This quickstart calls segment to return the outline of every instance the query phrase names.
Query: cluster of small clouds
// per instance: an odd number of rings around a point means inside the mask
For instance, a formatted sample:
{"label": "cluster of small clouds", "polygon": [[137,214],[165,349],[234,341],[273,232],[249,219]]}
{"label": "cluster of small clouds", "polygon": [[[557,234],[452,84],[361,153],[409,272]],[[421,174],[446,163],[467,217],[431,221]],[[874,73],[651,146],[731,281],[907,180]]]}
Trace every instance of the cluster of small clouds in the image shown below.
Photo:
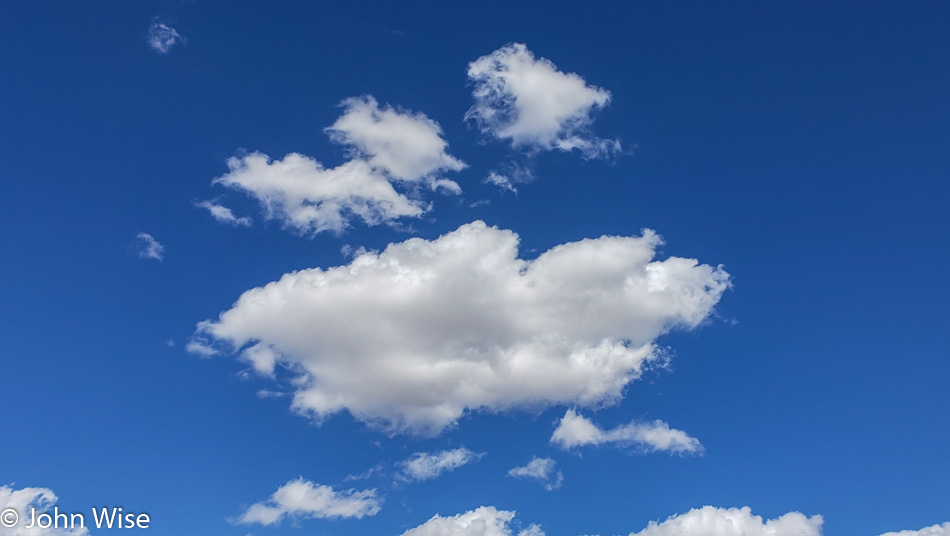
{"label": "cluster of small clouds", "polygon": [[563,476],[562,472],[556,470],[556,461],[550,458],[542,458],[534,457],[526,465],[513,468],[507,472],[507,476],[519,478],[525,478],[537,480],[549,491],[560,488],[563,482]]}
{"label": "cluster of small clouds", "polygon": [[[88,530],[84,527],[67,528],[59,527],[42,528],[38,526],[28,527],[29,521],[28,514],[31,508],[35,508],[37,512],[45,512],[51,509],[56,503],[58,499],[54,492],[48,488],[28,487],[20,489],[13,489],[11,485],[2,485],[0,489],[0,509],[3,513],[3,522],[0,526],[0,536],[88,536]],[[10,509],[17,514],[19,520],[11,519]]]}
{"label": "cluster of small clouds", "polygon": [[[639,236],[606,236],[558,245],[530,261],[519,257],[517,234],[475,221],[433,240],[413,238],[376,252],[355,249],[349,264],[289,272],[275,282],[246,291],[230,309],[200,324],[185,349],[206,358],[229,350],[260,375],[275,379],[282,369],[292,375],[292,409],[318,422],[343,410],[371,427],[393,434],[433,435],[456,423],[464,413],[570,405],[549,440],[563,450],[604,445],[643,451],[701,455],[704,449],[698,439],[661,421],[633,422],[606,429],[580,414],[575,407],[599,408],[620,401],[625,387],[661,358],[655,340],[672,329],[694,329],[708,319],[731,280],[725,270],[686,258],[654,259],[662,239],[650,230]],[[402,218],[418,218],[432,210],[425,193],[461,194],[461,185],[443,175],[468,167],[450,153],[440,125],[422,113],[381,104],[369,95],[345,100],[341,116],[324,132],[345,149],[348,160],[333,168],[299,152],[277,159],[256,151],[229,158],[227,172],[212,182],[256,199],[265,218],[303,236],[342,232],[354,224],[395,226]],[[464,116],[483,134],[529,156],[545,151],[578,152],[583,158],[608,158],[621,152],[620,142],[593,135],[594,115],[610,103],[612,94],[514,42],[468,64],[474,103]],[[375,489],[336,489],[299,478],[282,485],[267,500],[250,505],[234,523],[274,525],[285,519],[345,519],[377,515],[383,504]],[[745,508],[703,507],[651,523],[631,536],[821,536],[823,517],[791,512],[767,521]],[[518,525],[515,512],[484,506],[457,515],[436,515],[401,536],[545,536],[539,525]],[[423,482],[477,461],[485,454],[463,448],[417,453],[397,464],[396,481]],[[507,472],[508,477],[538,481],[547,491],[561,487],[564,477],[553,458],[537,457]],[[513,193],[535,177],[528,167],[510,161],[489,172],[484,182]],[[1,487],[0,505],[50,505],[57,499],[49,489]],[[148,44],[162,55],[185,40],[177,30],[158,20],[150,27]],[[238,227],[252,226],[252,221],[212,199],[195,203],[218,222]],[[165,248],[149,234],[137,235],[139,256],[161,261]],[[880,536],[950,536],[950,522],[921,529],[887,533]],[[384,472],[379,465],[346,480],[361,480]],[[86,531],[49,531],[30,534],[79,535]],[[0,535],[27,533],[0,528]]]}
{"label": "cluster of small clouds", "polygon": [[[376,515],[382,507],[375,489],[338,491],[331,487],[298,478],[281,486],[267,500],[253,504],[232,522],[238,524],[276,525],[285,519],[356,519]],[[705,506],[685,513],[671,516],[662,522],[650,521],[646,527],[638,532],[630,532],[630,536],[822,536],[823,517],[819,515],[809,517],[799,512],[790,512],[776,518],[767,520],[753,514],[750,508],[721,508]],[[531,524],[516,533],[515,512],[482,505],[470,511],[450,516],[435,515],[420,525],[402,532],[402,536],[545,536],[539,524]],[[66,528],[28,528],[23,516],[33,508],[38,512],[48,512],[57,502],[57,497],[51,489],[30,487],[15,489],[10,485],[0,486],[0,510],[6,512],[10,509],[20,514],[20,522],[0,524],[0,536],[88,536],[86,527]],[[879,536],[950,536],[950,521],[921,529],[884,533]]]}
{"label": "cluster of small clouds", "polygon": [[[346,147],[350,160],[330,169],[314,158],[293,152],[278,160],[257,151],[230,158],[227,162],[229,171],[212,182],[242,192],[259,201],[265,218],[279,221],[283,227],[310,238],[324,231],[340,234],[356,220],[370,226],[395,223],[402,218],[417,218],[431,211],[433,205],[421,199],[426,190],[458,195],[463,191],[458,183],[443,176],[446,172],[459,172],[468,166],[450,154],[440,126],[422,113],[381,106],[371,95],[343,100],[344,113],[325,131],[333,141]],[[586,158],[605,157],[620,151],[619,141],[596,138],[590,132],[594,112],[610,103],[610,91],[587,84],[578,74],[561,72],[547,59],[535,57],[524,45],[515,43],[499,49],[469,64],[468,75],[474,86],[474,104],[464,116],[488,136],[511,143],[512,147],[534,153],[544,150],[578,151]],[[488,173],[485,182],[516,193],[516,185],[533,180],[533,175],[526,167],[511,162]],[[150,44],[163,54],[182,38],[174,29],[156,21],[150,33]],[[250,218],[235,216],[230,209],[212,200],[199,203],[217,221],[236,226],[250,226]]]}
{"label": "cluster of small clouds", "polygon": [[[467,164],[448,154],[440,126],[425,115],[381,105],[371,96],[344,100],[344,113],[326,131],[332,140],[347,147],[350,160],[334,168],[327,168],[314,158],[298,153],[290,153],[280,160],[274,160],[265,154],[256,152],[230,158],[227,163],[229,171],[212,182],[242,192],[259,201],[266,219],[277,220],[284,227],[305,236],[312,236],[325,231],[340,233],[355,219],[366,225],[393,224],[398,218],[422,216],[431,206],[418,198],[421,191],[428,190],[454,194],[462,192],[458,184],[442,176],[443,172],[463,170]],[[210,212],[216,220],[235,225],[250,225],[250,220],[235,217],[231,211],[222,205],[206,201],[198,204]]]}
{"label": "cluster of small clouds", "polygon": [[150,47],[157,52],[163,54],[168,54],[171,49],[176,45],[184,42],[184,39],[176,29],[156,19],[149,28],[147,42]]}
{"label": "cluster of small clouds", "polygon": [[[661,522],[652,521],[640,532],[630,532],[629,536],[822,536],[823,517],[819,515],[809,517],[799,512],[790,512],[773,519],[766,520],[752,513],[750,507],[736,508],[721,508],[707,506],[672,516]],[[517,512],[497,509],[491,506],[483,506],[455,516],[436,515],[421,525],[404,532],[401,536],[515,536],[545,536],[540,526],[533,524],[518,532],[512,526]],[[917,530],[885,533],[879,536],[950,536],[950,522]]]}
{"label": "cluster of small clouds", "polygon": [[607,236],[559,245],[530,261],[518,258],[519,235],[476,221],[433,240],[414,238],[390,245],[381,253],[367,252],[336,268],[294,271],[265,286],[248,290],[216,320],[203,321],[187,347],[201,356],[215,352],[214,346],[230,348],[263,376],[273,376],[278,365],[295,375],[292,409],[317,421],[344,410],[372,427],[391,433],[433,435],[456,422],[466,411],[532,408],[562,404],[592,407],[619,402],[625,386],[660,357],[654,340],[673,328],[692,329],[706,320],[731,282],[725,270],[684,258],[654,259],[661,238],[650,230],[639,236]]}
{"label": "cluster of small clouds", "polygon": [[559,422],[549,442],[565,449],[593,445],[613,445],[636,448],[648,452],[662,451],[681,454],[702,454],[704,449],[699,440],[680,430],[670,428],[668,424],[659,420],[649,423],[632,422],[609,430],[602,430],[590,420],[579,414],[573,409],[568,409]]}
{"label": "cluster of small clouds", "polygon": [[378,514],[382,503],[377,497],[375,488],[358,491],[353,489],[338,491],[329,486],[321,485],[299,478],[288,482],[272,494],[268,500],[253,504],[245,510],[243,514],[234,521],[243,524],[273,525],[288,517],[294,519],[308,519],[325,518],[329,519],[358,518]]}

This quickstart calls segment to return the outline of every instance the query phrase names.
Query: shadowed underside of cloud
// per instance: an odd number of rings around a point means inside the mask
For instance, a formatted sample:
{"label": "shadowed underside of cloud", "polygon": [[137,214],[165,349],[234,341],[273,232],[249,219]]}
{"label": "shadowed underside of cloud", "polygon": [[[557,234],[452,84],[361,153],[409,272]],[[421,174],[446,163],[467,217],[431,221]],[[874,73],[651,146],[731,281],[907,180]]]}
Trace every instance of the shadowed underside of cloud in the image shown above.
{"label": "shadowed underside of cloud", "polygon": [[423,115],[380,105],[371,96],[344,100],[344,113],[327,131],[331,139],[348,147],[350,160],[334,168],[327,168],[313,158],[297,153],[288,154],[282,160],[274,160],[259,151],[228,159],[229,172],[214,180],[215,184],[242,191],[260,203],[266,218],[279,221],[285,227],[308,237],[326,231],[341,233],[355,219],[369,225],[391,223],[400,218],[420,216],[429,210],[429,205],[417,198],[421,190],[440,190],[454,195],[462,191],[456,183],[439,175],[446,171],[459,171],[467,166],[446,152],[448,144],[442,137],[440,125]]}
{"label": "shadowed underside of cloud", "polygon": [[474,120],[482,132],[503,140],[509,140],[514,147],[532,150],[579,150],[586,158],[605,157],[620,150],[619,141],[596,138],[590,132],[593,112],[608,105],[611,93],[604,89],[589,85],[577,74],[560,72],[550,60],[535,57],[524,44],[514,43],[501,48],[470,63],[467,76],[474,84],[473,95],[475,102],[466,115],[466,120]]}
{"label": "shadowed underside of cloud", "polygon": [[417,238],[389,245],[382,253],[363,253],[349,264],[325,270],[317,268],[288,273],[279,280],[248,291],[216,320],[200,322],[194,343],[223,345],[238,353],[263,375],[273,375],[278,364],[295,374],[293,408],[318,420],[344,409],[358,419],[390,433],[434,434],[451,425],[468,410],[500,410],[564,404],[594,406],[618,402],[626,385],[640,376],[644,366],[659,357],[654,340],[672,328],[692,329],[706,320],[730,282],[726,271],[685,258],[653,259],[661,239],[650,230],[639,237],[608,236],[560,245],[529,261],[518,258],[518,235],[478,221],[431,241]]}
{"label": "shadowed underside of cloud", "polygon": [[253,504],[235,521],[236,523],[270,525],[276,524],[286,517],[297,519],[302,518],[359,518],[376,515],[380,508],[380,502],[377,498],[375,489],[359,491],[354,490],[338,491],[329,486],[320,485],[299,478],[282,486],[266,501]]}
{"label": "shadowed underside of cloud", "polygon": [[580,415],[574,409],[569,409],[559,422],[549,442],[566,449],[583,446],[604,444],[635,448],[648,452],[663,451],[682,454],[702,454],[704,449],[697,439],[680,430],[670,428],[668,424],[659,420],[649,423],[641,423],[635,422],[608,430],[602,430],[591,421]]}

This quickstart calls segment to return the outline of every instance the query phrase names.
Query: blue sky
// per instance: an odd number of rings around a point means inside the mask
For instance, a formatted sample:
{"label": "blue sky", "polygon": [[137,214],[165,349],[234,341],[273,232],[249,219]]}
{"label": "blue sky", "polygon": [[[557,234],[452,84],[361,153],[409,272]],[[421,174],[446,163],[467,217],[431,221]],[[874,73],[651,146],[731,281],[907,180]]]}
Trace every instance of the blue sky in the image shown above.
{"label": "blue sky", "polygon": [[715,523],[732,519],[733,534],[950,534],[948,304],[950,129],[950,5],[928,2],[634,2],[596,5],[494,2],[455,8],[438,3],[348,5],[179,2],[11,3],[0,4],[0,157],[0,276],[3,436],[0,446],[0,507],[50,504],[81,513],[106,505],[150,514],[152,534],[475,536],[711,534]]}

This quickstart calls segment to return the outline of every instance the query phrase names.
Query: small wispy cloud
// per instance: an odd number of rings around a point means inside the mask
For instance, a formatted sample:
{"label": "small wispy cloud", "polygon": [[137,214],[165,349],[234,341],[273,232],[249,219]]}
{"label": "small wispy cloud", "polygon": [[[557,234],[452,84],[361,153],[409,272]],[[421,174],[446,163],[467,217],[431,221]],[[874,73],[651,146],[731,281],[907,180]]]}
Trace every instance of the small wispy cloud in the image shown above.
{"label": "small wispy cloud", "polygon": [[478,461],[485,453],[476,453],[463,447],[457,449],[440,451],[432,453],[416,453],[406,460],[400,463],[401,468],[400,479],[406,481],[419,481],[432,479],[447,471],[452,471],[464,465]]}
{"label": "small wispy cloud", "polygon": [[549,442],[566,449],[582,446],[608,444],[638,448],[648,452],[663,451],[682,454],[702,454],[704,449],[699,440],[680,430],[670,428],[668,424],[659,420],[649,423],[632,422],[609,430],[602,430],[591,421],[580,415],[574,409],[569,409],[559,422]]}
{"label": "small wispy cloud", "polygon": [[149,29],[147,42],[152,49],[162,54],[166,54],[176,45],[184,42],[184,39],[177,30],[160,21],[155,20],[152,24]]}
{"label": "small wispy cloud", "polygon": [[196,203],[196,206],[206,209],[216,221],[232,225],[236,227],[241,226],[249,227],[253,224],[249,217],[236,217],[231,209],[215,202],[209,200]]}
{"label": "small wispy cloud", "polygon": [[151,235],[147,233],[138,233],[136,236],[136,246],[139,258],[152,259],[162,261],[164,255],[165,247],[160,243]]}
{"label": "small wispy cloud", "polygon": [[201,357],[210,357],[218,354],[219,352],[209,344],[206,340],[199,337],[194,337],[189,339],[185,346],[185,350],[190,353],[195,354]]}
{"label": "small wispy cloud", "polygon": [[491,171],[485,180],[486,183],[495,185],[502,189],[517,193],[517,189],[513,186],[512,180],[508,176],[500,174],[494,171]]}
{"label": "small wispy cloud", "polygon": [[358,491],[352,489],[338,492],[329,486],[321,485],[299,478],[287,483],[274,492],[268,500],[253,504],[233,522],[241,524],[275,525],[286,517],[311,519],[322,518],[359,518],[375,515],[380,509],[380,501],[376,496],[376,489]]}
{"label": "small wispy cloud", "polygon": [[556,461],[550,458],[541,458],[535,457],[524,466],[515,467],[508,471],[507,476],[511,477],[535,479],[541,482],[548,491],[559,488],[563,482],[563,474],[556,470]]}

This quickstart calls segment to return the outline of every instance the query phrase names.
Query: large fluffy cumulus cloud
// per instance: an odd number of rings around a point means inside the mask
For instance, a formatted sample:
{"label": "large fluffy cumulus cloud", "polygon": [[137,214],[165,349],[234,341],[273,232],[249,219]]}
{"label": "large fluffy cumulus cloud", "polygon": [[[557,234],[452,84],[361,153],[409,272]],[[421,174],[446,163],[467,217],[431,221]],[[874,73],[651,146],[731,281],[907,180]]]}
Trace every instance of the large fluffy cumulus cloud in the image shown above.
{"label": "large fluffy cumulus cloud", "polygon": [[244,192],[261,204],[266,218],[280,221],[284,227],[311,236],[324,231],[340,233],[355,219],[369,225],[391,223],[400,218],[421,216],[430,206],[415,195],[420,189],[441,190],[457,194],[462,190],[456,183],[441,176],[441,172],[462,170],[465,164],[447,153],[447,143],[442,139],[440,126],[424,115],[380,105],[369,96],[344,100],[345,112],[327,131],[332,139],[348,147],[352,159],[336,167],[328,168],[314,158],[297,153],[291,153],[277,161],[259,151],[231,158],[226,162],[230,171],[213,182]]}
{"label": "large fluffy cumulus cloud", "polygon": [[640,376],[644,366],[658,356],[655,339],[672,328],[694,329],[708,317],[730,282],[726,271],[685,258],[655,259],[655,249],[662,240],[650,230],[639,236],[608,236],[560,245],[529,261],[518,257],[518,235],[478,221],[431,241],[417,238],[389,245],[382,253],[362,253],[348,265],[287,273],[279,280],[248,291],[216,320],[200,322],[195,341],[231,347],[264,375],[272,375],[278,364],[295,373],[293,409],[318,420],[344,409],[360,420],[392,433],[433,434],[452,424],[468,410],[495,410],[565,404],[593,407],[618,401],[626,384]]}
{"label": "large fluffy cumulus cloud", "polygon": [[763,521],[762,517],[753,515],[749,507],[727,509],[706,506],[680,515],[675,515],[660,523],[652,522],[642,531],[630,534],[630,536],[820,536],[823,520],[820,515],[809,517],[797,512],[791,512],[774,519]]}
{"label": "large fluffy cumulus cloud", "polygon": [[603,156],[619,150],[619,142],[596,138],[589,133],[593,112],[607,105],[610,100],[609,91],[588,84],[578,74],[560,72],[552,62],[544,58],[537,59],[524,44],[514,43],[479,58],[469,65],[468,76],[474,83],[473,95],[475,102],[466,115],[466,119],[474,120],[482,131],[497,138],[510,141],[514,146],[537,150],[578,150],[587,157]]}

